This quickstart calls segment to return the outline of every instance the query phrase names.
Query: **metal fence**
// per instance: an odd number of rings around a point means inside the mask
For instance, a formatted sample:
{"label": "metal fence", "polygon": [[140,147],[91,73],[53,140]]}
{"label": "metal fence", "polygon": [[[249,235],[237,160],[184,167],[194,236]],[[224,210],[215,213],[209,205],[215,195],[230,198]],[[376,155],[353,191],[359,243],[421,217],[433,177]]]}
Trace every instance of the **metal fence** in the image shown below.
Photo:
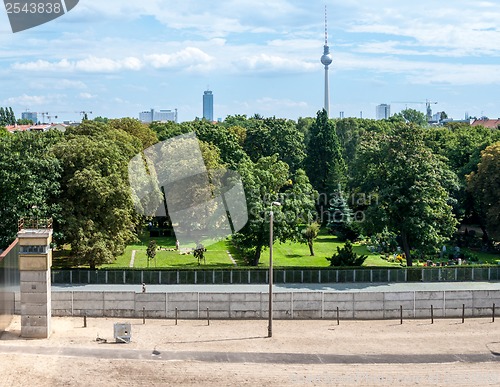
{"label": "metal fence", "polygon": [[[282,284],[289,283],[381,283],[404,282],[449,282],[472,281],[500,281],[500,267],[460,267],[423,268],[337,269],[274,269],[273,281]],[[139,284],[143,283],[152,284],[263,284],[268,283],[268,270],[257,269],[219,270],[126,270],[88,270],[77,269],[73,270],[52,270],[52,283],[59,284]]]}

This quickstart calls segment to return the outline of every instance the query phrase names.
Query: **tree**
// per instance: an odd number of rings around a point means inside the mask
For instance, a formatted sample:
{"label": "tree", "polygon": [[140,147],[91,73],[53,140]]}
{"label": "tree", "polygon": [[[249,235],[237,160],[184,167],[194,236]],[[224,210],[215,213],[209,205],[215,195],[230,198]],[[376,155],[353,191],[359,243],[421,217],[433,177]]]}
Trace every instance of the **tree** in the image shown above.
{"label": "tree", "polygon": [[[310,139],[307,149],[307,156],[305,162],[305,169],[312,185],[319,193],[322,197],[327,198],[335,192],[340,184],[344,184],[346,180],[346,166],[343,158],[335,128],[331,120],[329,120],[326,111],[324,110],[318,112],[316,120],[310,130]],[[318,203],[326,206],[327,203]]]}
{"label": "tree", "polygon": [[110,127],[115,129],[122,130],[133,136],[137,138],[141,141],[143,149],[145,149],[157,143],[158,139],[156,133],[147,126],[136,119],[128,118],[120,118],[122,119],[102,120],[94,119],[95,122],[101,122],[108,123]]}
{"label": "tree", "polygon": [[500,237],[500,142],[487,147],[481,154],[481,160],[478,166],[477,172],[473,172],[467,176],[468,186],[469,192],[473,195],[476,209],[482,216],[486,224],[486,229],[491,236],[498,240]]}
{"label": "tree", "polygon": [[186,122],[179,124],[172,122],[161,123],[155,122],[150,124],[150,128],[157,133],[159,141],[162,141],[184,134],[195,132],[199,140],[215,145],[219,149],[222,162],[235,171],[239,163],[248,158],[248,157],[239,143],[240,139],[235,132],[228,129],[224,126],[206,121],[200,121]]}
{"label": "tree", "polygon": [[300,168],[305,157],[304,135],[298,130],[294,121],[283,119],[278,119],[274,117],[263,119],[251,119],[252,124],[246,131],[246,138],[244,144],[244,149],[253,161],[257,161],[260,157],[270,156],[274,154],[278,154],[280,159],[288,164],[291,171],[295,171]]}
{"label": "tree", "polygon": [[336,193],[334,198],[330,199],[331,207],[328,209],[329,215],[327,227],[329,228],[330,233],[335,234],[342,241],[350,240],[355,241],[359,236],[359,234],[353,226],[354,220],[354,214],[343,194],[340,188]]}
{"label": "tree", "polygon": [[9,123],[10,125],[14,125],[16,124],[16,120],[15,115],[13,111],[12,107],[9,107],[8,113]]}
{"label": "tree", "polygon": [[115,129],[105,124],[87,120],[78,127],[67,131],[66,140],[54,147],[54,152],[64,169],[61,180],[62,193],[60,199],[62,210],[62,217],[58,225],[64,232],[63,242],[71,244],[72,253],[82,265],[88,264],[92,269],[99,265],[113,261],[115,257],[123,252],[127,243],[135,239],[133,231],[138,220],[135,214],[128,179],[128,161],[143,148],[138,139],[121,130]]}
{"label": "tree", "polygon": [[308,225],[307,226],[302,232],[303,235],[305,240],[308,245],[310,251],[310,255],[313,256],[315,255],[313,246],[314,240],[318,236],[320,229],[320,224],[315,222]]}
{"label": "tree", "polygon": [[31,125],[35,124],[32,120],[26,119],[17,119],[16,121],[17,125]]}
{"label": "tree", "polygon": [[198,265],[201,265],[202,260],[204,262],[205,262],[205,258],[204,253],[208,250],[202,245],[204,244],[198,244],[195,249],[193,253],[194,257],[197,259]]}
{"label": "tree", "polygon": [[[23,217],[31,217],[35,216],[58,219],[60,215],[60,206],[57,199],[60,193],[60,177],[62,170],[61,164],[52,151],[52,147],[61,141],[62,134],[56,131],[51,131],[46,133],[32,132],[21,132],[16,134],[0,137],[0,249],[7,246],[15,239],[19,219]],[[60,230],[55,230],[56,238]]]}
{"label": "tree", "polygon": [[240,165],[239,172],[243,180],[247,202],[247,206],[249,219],[245,227],[232,237],[232,242],[240,251],[245,260],[251,265],[255,266],[259,264],[262,251],[269,244],[269,213],[273,202],[278,200],[282,204],[281,207],[273,207],[274,217],[274,237],[281,242],[292,240],[297,241],[301,239],[300,225],[307,224],[314,210],[314,201],[315,193],[304,172],[300,170],[289,179],[289,166],[283,161],[279,161],[277,155],[263,157],[256,163],[246,161]]}
{"label": "tree", "polygon": [[485,232],[484,228],[486,223],[483,212],[473,204],[474,200],[471,191],[466,189],[467,185],[466,176],[473,172],[477,172],[478,166],[481,160],[481,152],[488,146],[500,140],[500,132],[494,128],[494,130],[480,126],[471,126],[468,124],[458,124],[450,124],[445,127],[429,128],[425,133],[425,142],[433,151],[433,153],[446,157],[446,162],[452,171],[457,175],[460,187],[454,194],[456,201],[454,211],[458,219],[463,219],[464,222],[479,223]]}
{"label": "tree", "polygon": [[374,192],[380,200],[371,205],[377,215],[377,224],[381,230],[386,226],[400,236],[403,249],[406,255],[408,267],[412,265],[411,248],[423,249],[430,248],[437,249],[451,237],[456,228],[457,222],[452,211],[452,199],[449,192],[458,188],[457,176],[452,173],[441,158],[435,155],[425,146],[423,130],[415,125],[399,123],[395,125],[390,134],[380,134],[372,133],[363,140],[357,159],[356,180],[362,192]]}
{"label": "tree", "polygon": [[425,114],[421,112],[414,109],[408,108],[406,108],[399,113],[395,114],[396,118],[400,117],[404,119],[406,122],[414,124],[420,126],[426,126],[427,124],[427,120]]}
{"label": "tree", "polygon": [[337,247],[337,253],[334,253],[331,258],[325,258],[330,262],[330,266],[343,267],[362,266],[368,255],[359,255],[353,251],[353,247],[351,242],[348,239],[343,247]]}
{"label": "tree", "polygon": [[157,249],[157,244],[156,240],[150,240],[149,244],[148,245],[146,253],[148,258],[148,265],[147,265],[149,268],[149,261],[155,258],[156,257]]}

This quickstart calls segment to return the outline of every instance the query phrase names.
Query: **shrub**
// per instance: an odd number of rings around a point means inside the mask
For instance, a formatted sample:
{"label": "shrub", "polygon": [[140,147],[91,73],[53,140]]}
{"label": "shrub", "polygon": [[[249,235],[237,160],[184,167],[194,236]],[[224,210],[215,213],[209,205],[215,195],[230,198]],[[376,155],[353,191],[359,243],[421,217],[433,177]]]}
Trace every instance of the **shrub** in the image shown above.
{"label": "shrub", "polygon": [[361,266],[367,258],[367,255],[360,255],[354,252],[353,249],[352,243],[348,240],[342,248],[337,247],[337,253],[333,254],[332,258],[325,258],[330,262],[330,266],[337,266],[341,267],[350,266]]}

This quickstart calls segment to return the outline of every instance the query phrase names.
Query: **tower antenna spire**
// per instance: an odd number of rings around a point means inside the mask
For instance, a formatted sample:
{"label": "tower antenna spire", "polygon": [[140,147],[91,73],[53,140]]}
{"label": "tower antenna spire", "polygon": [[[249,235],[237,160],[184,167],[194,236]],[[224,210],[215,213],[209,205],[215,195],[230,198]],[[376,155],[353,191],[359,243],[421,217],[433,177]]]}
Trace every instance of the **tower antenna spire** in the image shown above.
{"label": "tower antenna spire", "polygon": [[328,28],[327,11],[327,6],[325,3],[325,46],[328,46]]}

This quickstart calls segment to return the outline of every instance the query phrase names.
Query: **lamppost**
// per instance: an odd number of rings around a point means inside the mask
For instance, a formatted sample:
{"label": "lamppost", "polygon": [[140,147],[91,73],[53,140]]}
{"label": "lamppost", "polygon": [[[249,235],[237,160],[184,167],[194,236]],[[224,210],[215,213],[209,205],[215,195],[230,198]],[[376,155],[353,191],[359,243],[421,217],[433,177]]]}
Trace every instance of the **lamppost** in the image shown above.
{"label": "lamppost", "polygon": [[268,337],[272,337],[272,332],[273,310],[273,295],[272,291],[273,281],[273,224],[274,216],[272,206],[281,206],[281,202],[272,202],[270,212],[270,246],[269,244],[270,251],[269,274],[269,314],[268,333]]}

